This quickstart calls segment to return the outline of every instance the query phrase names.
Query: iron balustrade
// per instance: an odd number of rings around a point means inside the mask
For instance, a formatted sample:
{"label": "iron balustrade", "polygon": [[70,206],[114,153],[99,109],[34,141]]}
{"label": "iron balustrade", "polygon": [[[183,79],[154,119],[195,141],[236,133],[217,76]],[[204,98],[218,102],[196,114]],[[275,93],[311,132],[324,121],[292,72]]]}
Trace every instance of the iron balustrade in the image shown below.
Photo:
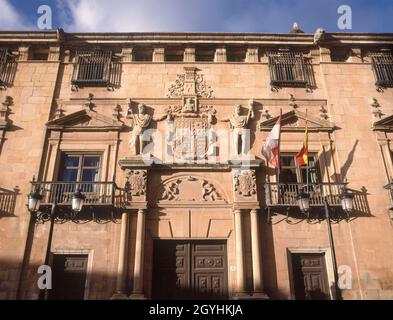
{"label": "iron balustrade", "polygon": [[268,57],[270,74],[271,80],[271,85],[276,86],[307,86],[309,83],[307,72],[308,72],[303,54],[300,52],[284,52],[279,51],[275,52],[267,52]]}
{"label": "iron balustrade", "polygon": [[372,60],[373,69],[376,79],[376,86],[388,87],[393,86],[393,57],[392,53],[378,52],[380,53],[369,53]]}
{"label": "iron balustrade", "polygon": [[388,184],[384,186],[384,189],[388,190],[390,199],[390,203],[389,210],[393,210],[393,180],[390,180],[392,181]]}
{"label": "iron balustrade", "polygon": [[52,204],[61,205],[71,205],[73,195],[79,190],[86,197],[84,201],[84,205],[114,205],[115,197],[116,184],[112,182],[32,182],[32,191],[38,191],[43,197],[41,201],[41,205],[48,205]]}
{"label": "iron balustrade", "polygon": [[10,58],[9,60],[10,55],[7,48],[0,48],[0,85],[4,86],[5,85],[8,83],[9,73],[9,64]]}
{"label": "iron balustrade", "polygon": [[72,85],[110,85],[112,66],[112,51],[95,50],[95,51],[76,51],[74,70],[72,80]]}
{"label": "iron balustrade", "polygon": [[328,203],[331,206],[341,206],[341,202],[340,195],[343,188],[347,185],[344,183],[329,183],[309,184],[308,186],[302,183],[265,183],[265,197],[267,206],[297,207],[299,206],[297,199],[298,195],[303,192],[310,194],[310,206],[323,206],[326,198]]}
{"label": "iron balustrade", "polygon": [[0,189],[0,217],[5,216],[13,216],[14,214],[15,205],[16,201],[16,198],[19,192],[19,189],[14,189],[13,191],[1,188]]}

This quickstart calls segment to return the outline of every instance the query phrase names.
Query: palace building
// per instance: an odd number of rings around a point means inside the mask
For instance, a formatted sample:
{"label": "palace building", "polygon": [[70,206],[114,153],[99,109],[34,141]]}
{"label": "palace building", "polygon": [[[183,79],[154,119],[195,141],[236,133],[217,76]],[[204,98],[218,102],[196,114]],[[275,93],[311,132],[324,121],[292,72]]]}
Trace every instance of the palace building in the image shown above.
{"label": "palace building", "polygon": [[[390,182],[393,175],[393,34],[349,33],[329,33],[319,28],[315,34],[302,33],[298,28],[287,34],[243,33],[67,33],[63,31],[0,31],[0,236],[0,299],[349,299],[393,299],[393,186]],[[280,171],[267,161],[260,151],[281,114]],[[295,159],[303,144],[306,127],[308,132],[308,165],[297,166]]]}

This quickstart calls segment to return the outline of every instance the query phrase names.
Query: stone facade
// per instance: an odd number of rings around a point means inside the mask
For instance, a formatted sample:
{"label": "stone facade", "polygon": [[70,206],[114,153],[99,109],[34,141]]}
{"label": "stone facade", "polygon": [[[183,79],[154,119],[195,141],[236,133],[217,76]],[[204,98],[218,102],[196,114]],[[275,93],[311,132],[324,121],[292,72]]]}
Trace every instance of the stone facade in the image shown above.
{"label": "stone facade", "polygon": [[[383,189],[393,175],[391,148],[393,103],[393,89],[376,86],[369,51],[392,50],[393,34],[326,34],[316,45],[312,34],[271,35],[267,34],[72,34],[57,32],[0,32],[0,47],[8,48],[17,66],[12,82],[0,90],[0,99],[3,105],[0,122],[0,205],[0,299],[37,299],[40,292],[37,286],[39,265],[53,264],[54,255],[87,255],[84,299],[137,298],[154,297],[154,243],[160,240],[199,241],[225,241],[225,291],[228,298],[257,298],[292,299],[296,297],[291,253],[323,254],[328,284],[328,298],[335,298],[334,273],[326,219],[305,219],[293,205],[274,206],[268,190],[277,183],[275,170],[265,163],[260,151],[281,109],[283,117],[281,153],[297,153],[302,146],[306,119],[309,127],[309,151],[317,157],[321,182],[335,186],[347,181],[348,187],[355,195],[355,209],[349,220],[339,219],[332,226],[337,265],[351,271],[351,287],[342,289],[343,299],[393,299],[393,232],[390,193]],[[53,182],[58,182],[63,154],[92,154],[101,156],[98,181],[105,182],[87,196],[84,214],[78,219],[67,218],[68,205],[56,204],[63,217],[43,222],[25,207],[33,178],[48,198],[42,200],[42,210],[50,210]],[[177,149],[180,153],[158,152],[160,146],[165,150],[169,122],[175,130],[201,128],[228,131],[231,124],[222,120],[231,116],[235,105],[240,105],[240,116],[248,117],[243,126],[249,134],[249,162],[246,169],[234,161],[233,152],[226,156],[224,150],[231,149],[231,136],[225,141],[217,136],[219,152],[211,156],[209,162],[197,162],[210,156],[210,149]],[[312,81],[306,86],[272,85],[268,53],[280,49],[301,51],[312,71]],[[77,50],[95,50],[98,48],[112,51],[111,79],[105,85],[74,82]],[[152,140],[156,146],[144,157],[129,145],[132,134],[136,134],[135,143],[149,144]],[[145,141],[139,140],[149,128],[157,132]],[[189,138],[198,146],[202,140],[192,134]],[[321,205],[313,209],[317,214],[324,211]],[[179,158],[186,157],[187,163],[178,162]],[[207,147],[213,143],[208,136]]]}

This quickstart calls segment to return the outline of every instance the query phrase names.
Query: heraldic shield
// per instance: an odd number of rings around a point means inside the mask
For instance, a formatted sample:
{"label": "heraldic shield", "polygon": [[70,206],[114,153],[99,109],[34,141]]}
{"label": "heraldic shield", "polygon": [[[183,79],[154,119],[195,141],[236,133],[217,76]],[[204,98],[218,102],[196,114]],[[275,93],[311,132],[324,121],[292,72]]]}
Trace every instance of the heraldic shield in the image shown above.
{"label": "heraldic shield", "polygon": [[173,148],[174,158],[177,160],[199,160],[206,159],[207,153],[208,153],[209,133],[210,126],[206,117],[191,118],[179,117],[174,119],[174,133]]}

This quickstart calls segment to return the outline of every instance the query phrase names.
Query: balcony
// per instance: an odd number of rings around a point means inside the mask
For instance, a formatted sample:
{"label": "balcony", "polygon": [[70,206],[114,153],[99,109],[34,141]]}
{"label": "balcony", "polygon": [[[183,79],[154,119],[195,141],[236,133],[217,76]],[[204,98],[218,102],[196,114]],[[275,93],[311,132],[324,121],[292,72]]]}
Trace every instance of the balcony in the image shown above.
{"label": "balcony", "polygon": [[341,207],[341,200],[340,196],[343,189],[347,185],[344,183],[339,184],[329,183],[309,184],[308,186],[301,183],[265,183],[266,206],[271,207],[299,207],[297,196],[303,192],[310,194],[310,207],[319,207],[324,206],[324,201],[326,200],[330,206],[334,206]]}
{"label": "balcony", "polygon": [[393,180],[390,180],[392,181],[388,184],[384,186],[384,189],[388,190],[390,199],[390,202],[389,207],[388,207],[391,213],[390,215],[392,220],[393,220],[393,213],[392,215],[393,207]]}
{"label": "balcony", "polygon": [[117,188],[115,183],[111,182],[38,182],[32,181],[32,191],[38,191],[41,196],[42,196],[41,205],[71,205],[73,195],[79,190],[85,197],[84,204],[88,206],[114,206],[115,198],[115,191]]}

